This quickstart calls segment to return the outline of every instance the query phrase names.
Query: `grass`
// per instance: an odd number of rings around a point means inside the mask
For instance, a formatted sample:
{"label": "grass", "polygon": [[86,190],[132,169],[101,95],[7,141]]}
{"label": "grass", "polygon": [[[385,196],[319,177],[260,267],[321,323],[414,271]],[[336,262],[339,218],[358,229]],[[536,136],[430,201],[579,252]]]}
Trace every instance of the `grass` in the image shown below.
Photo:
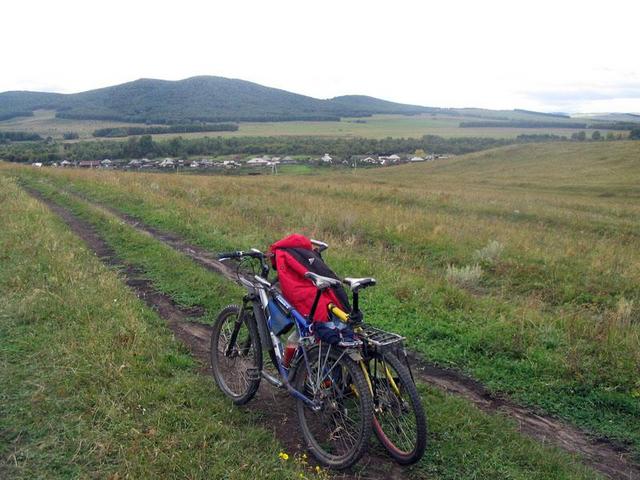
{"label": "grass", "polygon": [[134,126],[140,126],[140,124],[99,120],[80,120],[57,118],[55,116],[55,111],[49,110],[36,110],[33,116],[29,117],[18,117],[8,120],[0,121],[0,130],[7,131],[26,131],[40,134],[43,138],[51,137],[57,140],[61,140],[65,132],[73,132],[78,133],[80,139],[93,139],[92,134],[95,129]]}
{"label": "grass", "polygon": [[[425,459],[406,473],[409,478],[453,479],[458,478],[568,478],[593,478],[594,473],[579,465],[574,458],[517,434],[514,421],[498,415],[488,415],[481,412],[464,400],[454,398],[422,385],[421,392],[429,413],[430,427],[430,445]],[[157,289],[169,294],[184,306],[202,305],[211,313],[220,308],[221,302],[226,302],[229,295],[240,296],[235,287],[214,274],[199,267],[184,257],[147,236],[139,234],[112,216],[83,202],[72,196],[62,193],[52,185],[35,179],[24,179],[57,202],[66,206],[93,225],[101,236],[113,247],[119,257],[145,271]]]}
{"label": "grass", "polygon": [[[338,122],[319,122],[305,121],[283,122],[241,122],[236,132],[197,132],[185,134],[172,134],[154,135],[156,139],[177,137],[192,138],[207,136],[272,136],[285,135],[376,138],[397,137],[420,137],[424,135],[437,135],[445,137],[467,137],[514,138],[522,134],[551,134],[570,137],[572,133],[579,132],[579,129],[553,128],[532,129],[526,128],[458,128],[460,121],[478,120],[474,117],[424,114],[414,116],[392,115],[375,115],[361,119],[345,118]],[[0,130],[10,130],[34,132],[46,137],[50,136],[56,139],[62,139],[63,134],[70,131],[79,133],[80,139],[93,139],[92,134],[95,129],[125,126],[140,126],[140,124],[107,121],[62,119],[55,117],[55,112],[47,110],[38,110],[33,116],[0,121]],[[586,135],[590,137],[592,130],[586,130]],[[615,135],[627,132],[614,131]],[[519,115],[510,114],[515,118]]]}
{"label": "grass", "polygon": [[[107,270],[46,208],[23,193],[10,178],[0,175],[0,222],[0,339],[0,478],[267,478],[288,479],[305,472],[297,463],[278,460],[279,447],[270,433],[259,427],[259,417],[253,412],[232,407],[217,391],[210,380],[199,374],[195,363],[154,312],[145,307],[122,283],[115,272]],[[225,302],[226,285],[220,287],[218,302]]]}
{"label": "grass", "polygon": [[[24,177],[45,178],[59,187],[73,189],[112,205],[158,227],[178,233],[213,251],[255,246],[262,248],[287,233],[298,231],[329,241],[328,261],[339,273],[377,276],[380,286],[365,295],[365,308],[372,323],[401,332],[410,339],[410,347],[439,364],[457,367],[479,379],[494,391],[506,393],[521,402],[566,419],[601,436],[628,443],[636,453],[640,452],[640,327],[638,322],[640,299],[640,227],[638,142],[616,142],[589,145],[565,144],[517,146],[472,154],[448,161],[347,174],[330,173],[314,176],[245,178],[176,176],[95,172],[13,169]],[[473,288],[460,287],[445,280],[448,266],[460,268],[481,263],[483,274]],[[504,246],[495,262],[480,263],[476,253],[495,241]]]}

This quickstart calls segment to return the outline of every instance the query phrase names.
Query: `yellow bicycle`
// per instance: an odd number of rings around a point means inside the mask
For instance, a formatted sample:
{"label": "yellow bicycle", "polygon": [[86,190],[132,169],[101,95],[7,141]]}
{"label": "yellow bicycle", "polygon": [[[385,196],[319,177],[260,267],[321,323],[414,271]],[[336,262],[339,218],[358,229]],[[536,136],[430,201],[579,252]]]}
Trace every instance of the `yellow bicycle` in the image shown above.
{"label": "yellow bicycle", "polygon": [[343,281],[350,287],[353,295],[353,309],[350,315],[331,303],[328,308],[332,316],[343,322],[351,325],[356,335],[362,342],[362,360],[358,363],[364,374],[373,399],[374,415],[372,422],[373,429],[378,439],[388,452],[399,464],[406,465],[416,463],[424,454],[427,443],[427,422],[423,406],[412,375],[404,346],[404,338],[397,334],[385,331],[364,323],[358,304],[358,296],[361,289],[375,285],[375,280],[370,278],[358,279],[347,278]]}

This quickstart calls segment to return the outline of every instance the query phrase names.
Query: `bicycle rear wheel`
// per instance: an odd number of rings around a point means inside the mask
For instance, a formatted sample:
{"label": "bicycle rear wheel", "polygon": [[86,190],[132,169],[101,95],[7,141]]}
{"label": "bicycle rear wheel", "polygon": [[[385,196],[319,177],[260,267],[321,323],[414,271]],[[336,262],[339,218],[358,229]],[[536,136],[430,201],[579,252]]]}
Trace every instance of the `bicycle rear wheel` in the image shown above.
{"label": "bicycle rear wheel", "polygon": [[240,318],[242,310],[238,305],[229,305],[221,311],[212,329],[210,355],[212,371],[215,380],[220,389],[237,405],[245,404],[254,396],[259,386],[262,367],[262,351],[256,324],[254,319],[251,315],[251,311],[245,311]]}
{"label": "bicycle rear wheel", "polygon": [[344,350],[330,345],[321,344],[307,351],[308,367],[303,357],[297,364],[294,382],[294,388],[316,402],[320,408],[316,411],[297,398],[297,413],[304,439],[310,451],[322,465],[336,469],[348,468],[358,461],[366,450],[371,432],[372,410],[371,394],[363,372]]}
{"label": "bicycle rear wheel", "polygon": [[426,418],[419,394],[408,369],[393,353],[374,353],[369,359],[368,369],[374,390],[374,410],[373,429],[378,439],[388,452],[399,464],[406,465],[416,463],[424,454],[427,442],[427,425]]}

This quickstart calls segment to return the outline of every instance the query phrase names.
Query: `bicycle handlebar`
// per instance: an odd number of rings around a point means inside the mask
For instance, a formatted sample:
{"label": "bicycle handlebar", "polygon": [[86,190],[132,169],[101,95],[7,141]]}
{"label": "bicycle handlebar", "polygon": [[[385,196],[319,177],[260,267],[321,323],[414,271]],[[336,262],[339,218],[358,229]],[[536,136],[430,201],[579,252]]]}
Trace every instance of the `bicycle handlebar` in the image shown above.
{"label": "bicycle handlebar", "polygon": [[265,260],[266,255],[260,251],[256,249],[252,249],[249,251],[242,251],[226,252],[222,252],[218,254],[217,258],[221,261],[229,259],[240,259],[238,258],[248,257],[260,260],[261,270],[261,275],[266,279],[269,273],[269,266]]}
{"label": "bicycle handlebar", "polygon": [[261,259],[265,256],[261,251],[255,250],[249,251],[242,251],[226,252],[222,252],[218,254],[218,260],[229,259],[233,259],[237,258],[248,257]]}

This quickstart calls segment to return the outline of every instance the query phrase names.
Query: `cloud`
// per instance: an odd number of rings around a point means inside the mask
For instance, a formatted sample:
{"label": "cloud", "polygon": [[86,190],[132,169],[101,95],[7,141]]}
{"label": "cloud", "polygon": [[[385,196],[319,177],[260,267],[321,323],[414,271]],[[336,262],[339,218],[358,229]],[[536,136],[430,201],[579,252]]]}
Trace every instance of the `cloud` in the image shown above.
{"label": "cloud", "polygon": [[618,87],[596,88],[586,88],[547,90],[543,90],[525,93],[526,96],[537,101],[548,103],[571,103],[598,100],[631,99],[636,99],[640,98],[640,82],[639,84]]}

